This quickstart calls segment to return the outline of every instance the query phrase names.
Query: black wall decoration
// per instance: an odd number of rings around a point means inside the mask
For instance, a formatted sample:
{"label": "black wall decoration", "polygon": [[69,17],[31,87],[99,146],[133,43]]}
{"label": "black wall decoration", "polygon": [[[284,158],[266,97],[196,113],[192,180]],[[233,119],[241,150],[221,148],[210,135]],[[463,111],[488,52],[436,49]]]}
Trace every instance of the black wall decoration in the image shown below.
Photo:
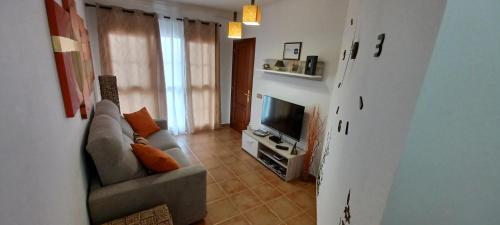
{"label": "black wall decoration", "polygon": [[[342,87],[345,76],[347,75],[350,61],[356,58],[359,47],[359,41],[355,41],[358,39],[358,29],[359,25],[357,20],[355,24],[353,19],[351,17],[350,24],[352,26],[354,26],[354,33],[353,38],[351,41],[350,46],[346,46],[347,48],[343,51],[341,56],[343,61],[347,60],[344,65],[344,72],[342,77],[337,86],[338,90]],[[317,190],[316,193],[318,197],[320,194],[320,190],[323,179],[324,165],[328,156],[329,156],[333,146],[334,125],[333,124],[327,129],[329,130],[327,135],[323,154],[320,162],[318,176],[317,174],[316,188]],[[340,134],[342,127],[342,120],[339,120],[337,129]],[[346,124],[346,129],[345,134],[347,135],[349,131],[349,121]],[[340,105],[338,105],[335,113],[338,117],[340,109]],[[349,47],[351,51],[346,51]]]}
{"label": "black wall decoration", "polygon": [[356,59],[359,47],[359,42],[355,42],[352,47],[351,52],[351,59]]}
{"label": "black wall decoration", "polygon": [[[347,113],[339,113],[341,107],[345,107],[344,105],[338,105],[338,103],[333,103],[337,105],[335,114],[332,113],[331,123],[327,129],[329,130],[326,138],[326,142],[323,155],[320,162],[316,189],[317,187],[317,196],[319,197],[324,175],[323,169],[325,165],[326,160],[335,147],[334,143],[343,140],[342,138],[349,138],[349,131],[356,133],[356,122],[353,123],[354,128],[349,129],[350,123],[344,116]],[[338,83],[337,89],[334,90],[335,94],[339,93],[345,85],[351,85],[352,79],[345,80],[345,77],[350,75],[353,70],[356,61],[373,60],[377,59],[362,57],[357,57],[358,53],[361,53],[359,35],[360,21],[352,19],[350,21],[350,27],[348,24],[345,32],[353,32],[352,41],[344,46],[344,50],[341,56],[342,57],[341,66],[345,68],[341,77],[336,78]],[[348,190],[346,203],[342,213],[339,217],[339,225],[347,225],[351,224],[352,220],[350,200],[351,200],[351,188],[355,188],[357,187],[352,187]],[[362,113],[366,112],[365,105],[366,98],[358,94],[354,93],[350,96],[344,96],[354,101],[352,106],[356,108],[359,107],[360,112],[356,110],[352,113]],[[377,36],[378,41],[376,47],[377,50],[374,55],[376,57],[381,57],[382,52],[386,36],[386,34],[382,33]],[[341,132],[343,122],[345,124],[344,137]],[[335,131],[335,121],[338,121],[337,126],[338,135]],[[342,112],[346,112],[344,108]],[[371,51],[367,54],[371,54]]]}
{"label": "black wall decoration", "polygon": [[361,111],[364,107],[363,98],[362,96],[361,96],[359,96],[359,105]]}
{"label": "black wall decoration", "polygon": [[[355,40],[358,40],[358,22],[356,22],[356,24],[354,27],[354,33],[352,41],[351,39],[351,44],[349,54],[350,54],[345,65],[345,67],[341,82],[338,84],[338,88],[341,88],[343,82],[347,74],[347,73],[349,66],[349,62],[354,59],[356,59],[357,55],[359,50],[360,42]],[[352,27],[354,21],[352,18],[351,21],[351,25]],[[344,61],[346,51],[344,51],[344,55],[343,59]]]}
{"label": "black wall decoration", "polygon": [[351,219],[350,202],[351,191],[350,188],[347,197],[346,205],[343,212],[344,214],[343,218],[341,218],[342,224],[349,224],[351,223]]}
{"label": "black wall decoration", "polygon": [[380,57],[380,56],[382,52],[383,46],[385,39],[385,33],[381,33],[383,34],[379,34],[377,40],[378,38],[379,42],[376,46],[376,47],[378,50],[374,55],[374,57]]}

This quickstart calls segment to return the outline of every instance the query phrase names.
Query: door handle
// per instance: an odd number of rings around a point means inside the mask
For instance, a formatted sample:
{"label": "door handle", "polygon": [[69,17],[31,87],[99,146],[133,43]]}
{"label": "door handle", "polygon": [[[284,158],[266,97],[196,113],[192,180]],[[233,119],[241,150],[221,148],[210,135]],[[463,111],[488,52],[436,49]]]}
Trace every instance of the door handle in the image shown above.
{"label": "door handle", "polygon": [[250,101],[250,99],[251,93],[250,95],[250,90],[247,90],[247,93],[244,94],[247,96],[247,103],[251,102]]}

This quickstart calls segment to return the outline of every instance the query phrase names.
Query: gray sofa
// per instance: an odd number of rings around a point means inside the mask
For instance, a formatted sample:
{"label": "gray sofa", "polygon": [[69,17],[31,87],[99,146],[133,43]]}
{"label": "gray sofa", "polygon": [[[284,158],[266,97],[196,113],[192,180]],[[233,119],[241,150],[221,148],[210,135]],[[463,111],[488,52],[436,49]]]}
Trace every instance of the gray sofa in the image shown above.
{"label": "gray sofa", "polygon": [[99,224],[162,204],[168,204],[175,225],[187,225],[203,219],[206,213],[206,169],[198,165],[191,165],[174,138],[166,130],[166,121],[156,121],[162,130],[146,138],[152,145],[165,151],[179,162],[182,168],[166,173],[149,175],[134,155],[130,145],[133,141],[133,131],[129,124],[121,116],[118,108],[112,101],[104,100],[96,104],[94,117],[91,123],[86,149],[91,156],[97,170],[97,175],[91,178],[90,191],[88,201],[90,216],[94,224]]}

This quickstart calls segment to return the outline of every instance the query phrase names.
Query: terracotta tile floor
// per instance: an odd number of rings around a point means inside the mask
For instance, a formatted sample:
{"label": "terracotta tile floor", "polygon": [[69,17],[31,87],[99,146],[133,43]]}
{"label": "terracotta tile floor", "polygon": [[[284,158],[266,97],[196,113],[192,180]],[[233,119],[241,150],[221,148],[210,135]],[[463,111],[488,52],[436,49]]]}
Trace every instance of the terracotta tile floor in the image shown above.
{"label": "terracotta tile floor", "polygon": [[241,149],[241,134],[230,128],[223,128],[216,131],[176,137],[183,147],[192,163],[204,165],[208,169],[207,184],[207,203],[208,213],[204,220],[195,225],[292,225],[298,224],[303,225],[316,225],[316,213],[315,182],[304,182],[297,179],[290,182],[285,182],[268,170],[251,156]]}

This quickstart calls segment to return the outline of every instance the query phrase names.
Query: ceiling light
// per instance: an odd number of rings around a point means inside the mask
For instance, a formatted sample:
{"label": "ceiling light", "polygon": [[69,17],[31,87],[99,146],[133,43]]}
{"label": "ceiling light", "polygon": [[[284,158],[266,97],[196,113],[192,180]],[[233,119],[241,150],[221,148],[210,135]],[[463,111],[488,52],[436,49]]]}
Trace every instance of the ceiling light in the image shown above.
{"label": "ceiling light", "polygon": [[242,26],[241,22],[237,22],[237,12],[234,12],[234,17],[232,22],[231,20],[228,24],[228,38],[237,39],[241,39],[242,37]]}
{"label": "ceiling light", "polygon": [[256,26],[260,25],[261,19],[261,9],[259,5],[255,5],[254,2],[255,4],[254,0],[251,0],[251,4],[249,5],[244,5],[243,10],[243,16],[242,21],[245,25],[249,25]]}

